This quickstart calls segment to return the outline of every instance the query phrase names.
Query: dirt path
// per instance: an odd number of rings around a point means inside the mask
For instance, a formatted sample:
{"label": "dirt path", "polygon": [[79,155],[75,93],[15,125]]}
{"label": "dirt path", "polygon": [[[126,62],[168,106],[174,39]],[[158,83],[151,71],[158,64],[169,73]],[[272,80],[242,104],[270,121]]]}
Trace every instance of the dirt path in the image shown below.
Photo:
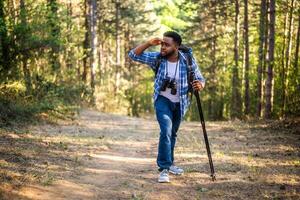
{"label": "dirt path", "polygon": [[[254,199],[300,199],[300,175],[299,146],[300,140],[299,129],[292,132],[281,130],[276,131],[267,129],[264,124],[252,125],[235,122],[225,122],[207,123],[207,127],[217,174],[217,182],[210,181],[208,163],[200,125],[196,123],[183,123],[179,131],[178,141],[175,156],[177,164],[185,168],[185,174],[181,176],[171,176],[171,184],[157,184],[158,173],[156,165],[157,146],[159,129],[156,121],[106,114],[89,110],[82,110],[78,119],[72,122],[65,122],[58,125],[42,125],[34,126],[21,135],[11,134],[7,138],[12,143],[21,145],[25,138],[31,138],[33,148],[26,151],[17,152],[13,155],[24,156],[23,160],[28,160],[26,170],[23,174],[29,182],[24,181],[17,187],[11,187],[7,184],[1,187],[3,192],[2,197],[12,199],[160,199]],[[5,155],[1,166],[6,166],[6,170],[12,170],[12,166],[20,167],[20,160],[14,161],[11,155]],[[32,174],[36,174],[37,179],[31,178]],[[6,173],[6,178],[10,176],[17,177]]]}

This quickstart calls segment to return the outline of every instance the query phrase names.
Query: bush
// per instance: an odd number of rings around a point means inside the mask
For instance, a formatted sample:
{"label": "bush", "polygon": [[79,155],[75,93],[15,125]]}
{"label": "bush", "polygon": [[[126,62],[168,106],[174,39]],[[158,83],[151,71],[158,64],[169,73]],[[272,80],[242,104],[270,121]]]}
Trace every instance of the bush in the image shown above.
{"label": "bush", "polygon": [[24,121],[31,121],[36,118],[38,114],[43,113],[58,113],[62,116],[69,113],[74,113],[74,109],[77,109],[81,102],[86,100],[87,96],[89,96],[90,92],[85,85],[81,84],[55,84],[51,82],[44,80],[40,80],[36,82],[32,91],[29,95],[26,95],[26,90],[25,85],[21,82],[13,82],[0,85],[0,125],[9,125],[15,122]]}

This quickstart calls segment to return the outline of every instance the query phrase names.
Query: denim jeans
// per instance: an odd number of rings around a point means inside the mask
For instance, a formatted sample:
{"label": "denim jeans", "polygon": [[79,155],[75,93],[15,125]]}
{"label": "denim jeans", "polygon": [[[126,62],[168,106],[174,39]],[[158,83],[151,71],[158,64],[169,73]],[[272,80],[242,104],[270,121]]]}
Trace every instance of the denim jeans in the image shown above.
{"label": "denim jeans", "polygon": [[176,142],[177,132],[179,128],[181,120],[180,117],[180,102],[176,103],[172,102],[167,98],[161,95],[159,95],[156,100],[154,104],[156,112],[156,117],[160,127],[160,133],[158,149],[157,164],[160,172],[164,169],[168,169],[173,164],[174,160],[174,149]]}

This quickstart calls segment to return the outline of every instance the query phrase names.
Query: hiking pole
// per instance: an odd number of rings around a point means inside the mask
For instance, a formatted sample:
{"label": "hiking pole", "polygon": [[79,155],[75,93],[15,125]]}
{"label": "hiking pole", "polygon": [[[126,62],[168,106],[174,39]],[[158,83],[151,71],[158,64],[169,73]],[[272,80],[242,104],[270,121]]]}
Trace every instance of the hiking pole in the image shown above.
{"label": "hiking pole", "polygon": [[210,168],[212,181],[215,181],[216,179],[213,163],[210,148],[208,138],[205,125],[204,117],[201,104],[200,96],[198,91],[194,90],[193,91],[192,82],[197,79],[195,79],[195,73],[192,69],[192,56],[188,54],[186,54],[187,56],[187,61],[188,69],[187,67],[188,77],[188,91],[191,92],[191,99],[194,93],[194,96],[195,94],[198,110],[200,119],[204,137],[207,152]]}
{"label": "hiking pole", "polygon": [[203,132],[205,144],[208,158],[210,169],[212,181],[215,181],[216,179],[215,171],[213,162],[212,161],[210,149],[207,135],[205,125],[204,118],[203,114],[202,109],[200,98],[199,92],[194,90],[194,94],[196,97],[197,105],[199,113],[201,124]]}
{"label": "hiking pole", "polygon": [[199,92],[194,90],[194,96],[195,94],[198,109],[201,123],[204,136],[205,143],[208,157],[211,173],[212,182],[216,180],[216,176],[215,175],[213,163],[210,148],[208,138],[206,130],[204,118],[201,104]]}

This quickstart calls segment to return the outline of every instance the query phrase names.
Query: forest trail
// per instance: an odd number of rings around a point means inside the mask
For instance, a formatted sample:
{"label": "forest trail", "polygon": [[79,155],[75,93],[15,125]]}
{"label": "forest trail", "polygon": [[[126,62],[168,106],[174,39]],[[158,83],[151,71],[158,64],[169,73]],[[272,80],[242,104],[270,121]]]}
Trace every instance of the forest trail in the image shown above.
{"label": "forest trail", "polygon": [[[200,124],[196,122],[183,122],[179,130],[175,158],[177,165],[184,168],[186,174],[179,176],[170,175],[171,183],[163,184],[157,183],[158,173],[156,163],[157,147],[159,131],[157,122],[153,119],[145,119],[107,114],[85,109],[81,111],[77,119],[70,121],[64,121],[57,124],[47,124],[31,126],[26,132],[19,135],[12,133],[2,139],[2,144],[6,144],[5,141],[21,146],[25,142],[30,143],[32,148],[28,148],[24,151],[4,156],[2,163],[6,161],[6,170],[15,171],[17,167],[19,172],[25,177],[19,186],[1,185],[2,193],[1,197],[5,199],[144,199],[158,200],[169,199],[187,200],[196,199],[300,199],[299,140],[300,140],[299,129],[292,131],[267,129],[265,124],[248,124],[241,122],[207,122],[207,130],[213,155],[217,180],[212,182],[209,175],[209,167]],[[12,159],[12,155],[23,155],[22,160]],[[21,162],[25,162],[22,169],[26,171],[22,173]],[[12,175],[7,172],[7,177]],[[39,177],[35,179],[31,177]]]}

